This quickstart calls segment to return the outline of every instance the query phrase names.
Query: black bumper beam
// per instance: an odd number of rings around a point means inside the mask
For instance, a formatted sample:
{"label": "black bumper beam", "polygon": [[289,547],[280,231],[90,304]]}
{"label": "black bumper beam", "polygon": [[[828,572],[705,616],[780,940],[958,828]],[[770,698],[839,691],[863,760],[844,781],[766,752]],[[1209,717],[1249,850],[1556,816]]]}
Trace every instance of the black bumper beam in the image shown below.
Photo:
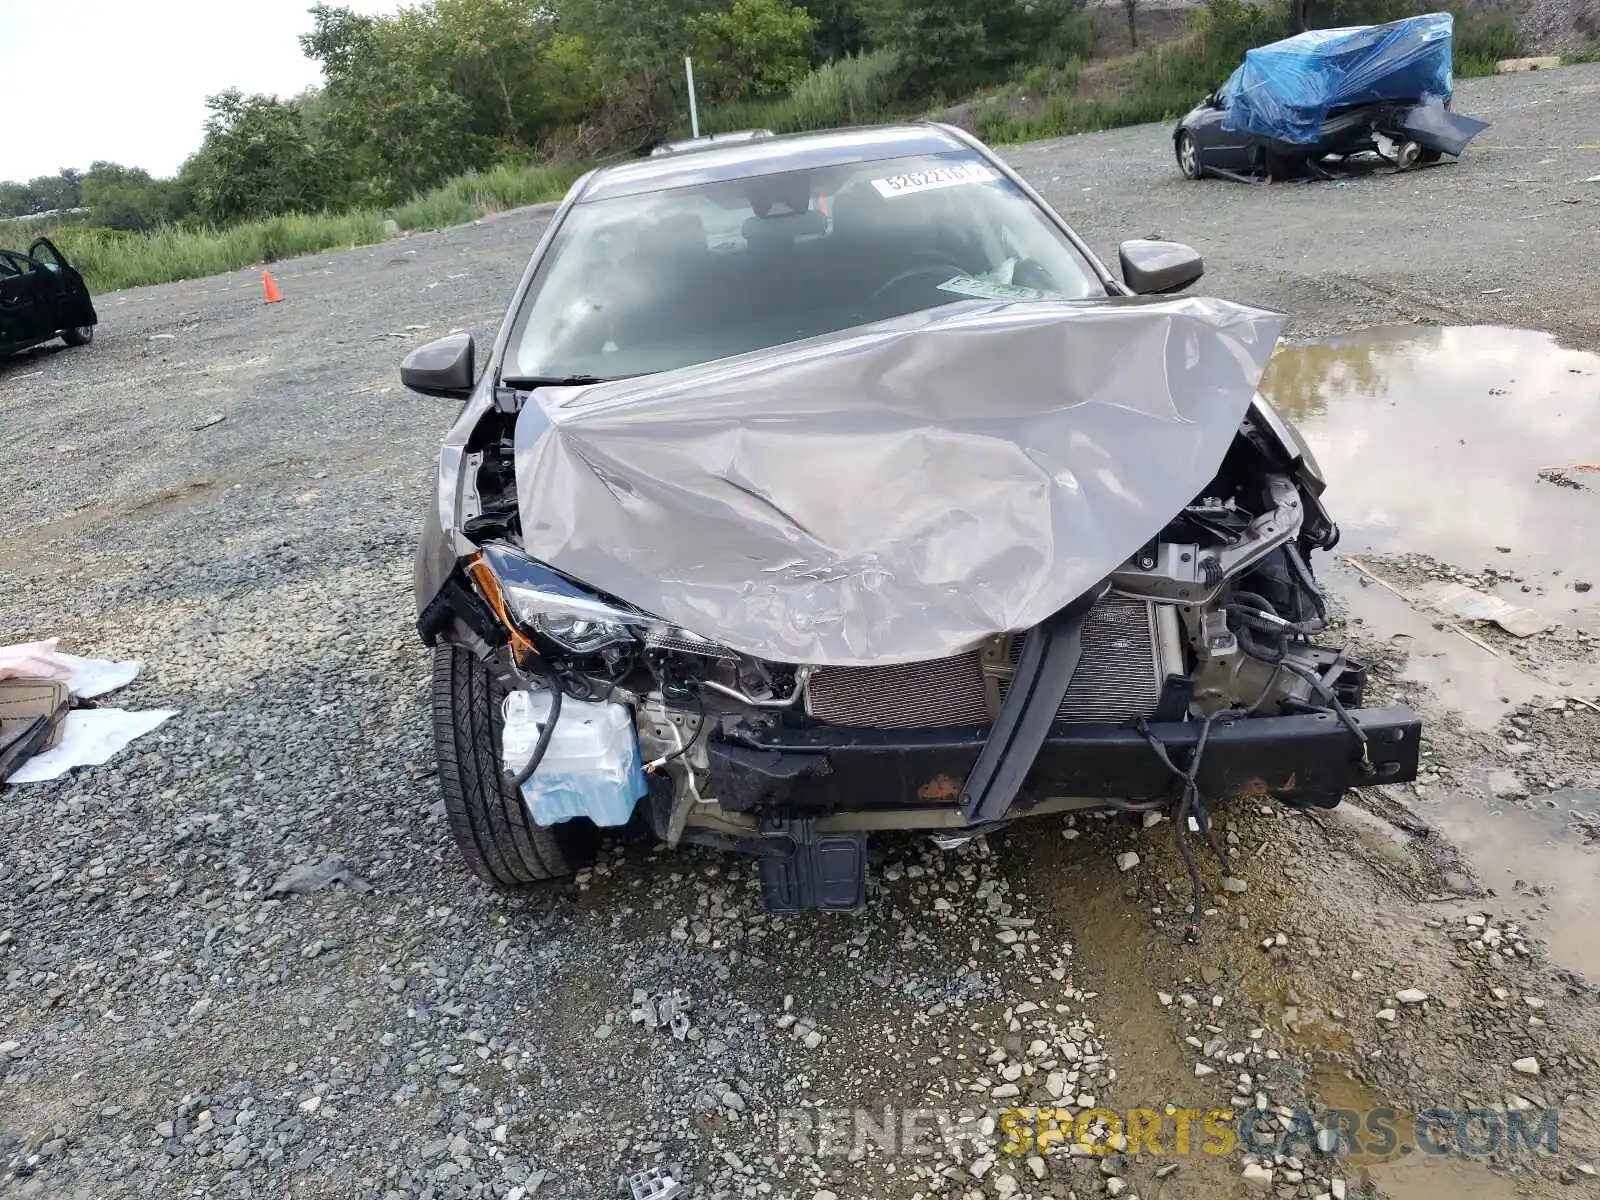
{"label": "black bumper beam", "polygon": [[[884,731],[825,727],[808,730],[774,730],[741,743],[711,741],[711,786],[705,790],[730,811],[817,815],[837,811],[959,806],[991,732],[988,726],[972,726],[924,731]],[[1421,717],[1412,710],[1397,706],[1349,712],[1367,736],[1366,761],[1353,734],[1331,713],[1247,718],[1212,725],[1196,782],[1206,798],[1245,795],[1275,799],[1294,806],[1334,807],[1349,788],[1415,780],[1420,755]],[[1055,796],[1140,800],[1170,796],[1177,781],[1138,730],[1093,724],[1053,724],[1033,756],[1006,815],[1024,815],[1031,800]],[[1148,727],[1179,767],[1187,767],[1201,728],[1199,721],[1153,723]]]}

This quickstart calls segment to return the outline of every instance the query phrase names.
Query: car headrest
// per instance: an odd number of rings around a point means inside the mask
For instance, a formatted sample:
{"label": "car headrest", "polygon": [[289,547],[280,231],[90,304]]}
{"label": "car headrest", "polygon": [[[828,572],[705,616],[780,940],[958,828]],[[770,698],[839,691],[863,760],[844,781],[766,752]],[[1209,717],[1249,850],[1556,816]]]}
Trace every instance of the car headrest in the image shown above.
{"label": "car headrest", "polygon": [[858,233],[876,235],[899,221],[891,207],[891,202],[878,193],[868,182],[857,182],[834,197],[831,215],[835,232],[849,235]]}

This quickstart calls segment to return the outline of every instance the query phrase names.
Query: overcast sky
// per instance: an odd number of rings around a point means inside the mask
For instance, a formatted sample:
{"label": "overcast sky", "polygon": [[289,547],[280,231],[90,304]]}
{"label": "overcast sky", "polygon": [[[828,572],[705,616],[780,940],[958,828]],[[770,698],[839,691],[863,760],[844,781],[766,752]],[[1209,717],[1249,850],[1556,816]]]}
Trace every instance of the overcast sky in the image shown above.
{"label": "overcast sky", "polygon": [[[160,177],[172,174],[201,141],[205,97],[230,87],[289,96],[321,81],[318,67],[303,56],[297,37],[310,29],[312,0],[0,0],[0,46],[6,60],[0,88],[7,116],[0,144],[0,180],[22,180],[103,159],[143,168]],[[398,0],[342,0],[343,5],[365,12],[394,11]]]}

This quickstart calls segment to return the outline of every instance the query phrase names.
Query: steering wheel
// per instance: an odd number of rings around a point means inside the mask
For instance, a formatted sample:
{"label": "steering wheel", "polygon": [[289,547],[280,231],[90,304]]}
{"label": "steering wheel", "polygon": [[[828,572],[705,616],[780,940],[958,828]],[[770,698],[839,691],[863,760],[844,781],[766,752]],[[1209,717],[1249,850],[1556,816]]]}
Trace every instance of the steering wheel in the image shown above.
{"label": "steering wheel", "polygon": [[936,262],[910,267],[899,272],[872,292],[871,299],[876,300],[890,290],[916,277],[938,273],[941,277],[940,282],[965,273],[960,268],[947,262]]}

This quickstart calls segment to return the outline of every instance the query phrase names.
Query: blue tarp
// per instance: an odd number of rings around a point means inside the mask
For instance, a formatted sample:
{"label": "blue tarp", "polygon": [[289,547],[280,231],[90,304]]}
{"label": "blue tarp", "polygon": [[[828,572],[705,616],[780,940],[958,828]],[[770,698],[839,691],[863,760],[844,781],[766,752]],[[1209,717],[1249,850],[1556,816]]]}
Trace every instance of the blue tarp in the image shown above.
{"label": "blue tarp", "polygon": [[1396,101],[1447,100],[1452,92],[1453,21],[1450,13],[1432,13],[1380,25],[1309,31],[1247,52],[1244,61],[1219,91],[1226,105],[1222,128],[1296,144],[1315,144],[1330,109],[1340,106]]}

